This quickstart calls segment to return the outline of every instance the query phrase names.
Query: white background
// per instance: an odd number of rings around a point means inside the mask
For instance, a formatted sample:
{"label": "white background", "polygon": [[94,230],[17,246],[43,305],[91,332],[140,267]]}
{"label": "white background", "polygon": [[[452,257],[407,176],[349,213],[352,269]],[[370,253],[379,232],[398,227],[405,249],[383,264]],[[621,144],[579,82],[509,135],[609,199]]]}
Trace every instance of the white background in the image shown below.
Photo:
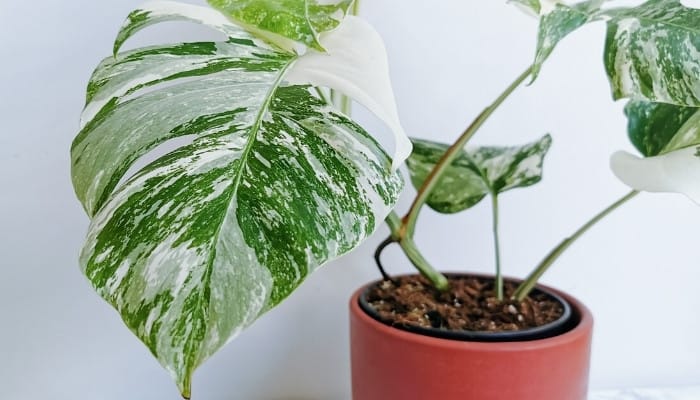
{"label": "white background", "polygon": [[[128,12],[139,4],[139,0],[49,0],[37,1],[0,0],[0,398],[10,400],[177,399],[177,392],[168,375],[130,333],[109,306],[96,296],[78,270],[77,256],[88,221],[72,192],[69,176],[69,146],[76,132],[87,78],[98,61],[109,54],[114,35]],[[544,280],[581,298],[595,313],[596,324],[591,387],[700,384],[700,311],[698,240],[700,208],[678,195],[642,195],[598,226],[564,255]],[[608,171],[608,157],[615,149],[628,148],[622,104],[612,102],[602,63],[604,24],[594,24],[574,34],[557,49],[536,84],[518,91],[486,125],[475,143],[516,144],[530,141],[549,131],[555,136],[541,185],[502,196],[503,261],[509,275],[523,276],[551,247],[600,209],[627,191]],[[446,141],[454,139],[467,123],[527,66],[534,51],[536,22],[502,1],[409,1],[365,0],[362,11],[386,39],[401,117],[409,134]],[[363,246],[312,276],[290,300],[268,314],[208,362],[195,374],[195,399],[347,399],[349,395],[347,300],[354,289],[377,277],[369,255],[385,233],[384,229]],[[432,263],[446,270],[490,271],[493,265],[487,204],[450,218],[426,211],[421,218],[417,240]],[[178,24],[152,30],[131,44],[208,36],[201,29]],[[393,272],[410,270],[400,252],[393,248],[386,256]],[[364,112],[357,113],[372,131],[382,127]],[[414,191],[408,189],[401,207],[405,207]]]}

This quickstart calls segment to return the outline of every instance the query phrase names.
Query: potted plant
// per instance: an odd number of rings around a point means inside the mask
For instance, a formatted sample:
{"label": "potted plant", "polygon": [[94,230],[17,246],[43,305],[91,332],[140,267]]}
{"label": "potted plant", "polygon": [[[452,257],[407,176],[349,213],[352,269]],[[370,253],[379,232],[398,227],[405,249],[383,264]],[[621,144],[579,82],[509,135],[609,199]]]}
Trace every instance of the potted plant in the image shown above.
{"label": "potted plant", "polygon": [[[80,264],[96,291],[118,310],[127,325],[173,376],[183,396],[190,398],[192,371],[258,317],[281,302],[316,268],[354,248],[386,220],[392,234],[379,247],[376,258],[385,279],[360,290],[351,301],[354,398],[363,400],[392,398],[585,399],[592,318],[586,308],[570,296],[535,284],[557,257],[594,224],[641,191],[679,191],[695,197],[692,178],[700,173],[695,164],[699,58],[693,51],[700,14],[674,0],[651,0],[637,7],[603,8],[600,0],[571,5],[535,0],[512,1],[540,19],[536,60],[450,145],[413,139],[413,151],[397,117],[382,38],[357,15],[357,1],[208,0],[212,9],[167,1],[150,2],[131,13],[117,36],[113,55],[99,65],[89,83],[80,131],[71,148],[73,184],[91,221]],[[464,150],[466,144],[504,99],[528,79],[533,82],[558,41],[584,24],[600,20],[608,22],[605,61],[615,99],[628,98],[629,135],[645,159],[618,152],[612,159],[613,172],[635,189],[564,240],[522,281],[504,278],[500,270],[498,235],[498,194],[540,181],[543,160],[552,140],[548,135],[528,145],[505,148],[487,147]],[[447,213],[465,210],[488,196],[492,199],[497,268],[494,277],[442,275],[423,257],[412,239],[422,205]],[[184,19],[211,27],[225,35],[221,41],[160,45],[120,52],[125,41],[151,24]],[[375,138],[349,118],[349,97],[363,104],[385,122],[395,136],[393,156],[389,156]],[[389,277],[380,266],[381,250],[397,242],[423,277]],[[405,218],[392,211],[404,183],[397,169],[409,155],[408,166],[419,193]],[[402,294],[434,309],[411,309],[391,303]],[[457,313],[470,301],[469,313]],[[484,317],[473,322],[470,312]]]}
{"label": "potted plant", "polygon": [[[699,38],[694,27],[700,17],[700,10],[685,7],[678,1],[650,0],[636,7],[602,8],[604,1],[587,1],[574,4],[536,1],[512,1],[540,19],[538,43],[534,62],[449,145],[425,140],[414,140],[414,150],[407,162],[417,194],[404,218],[392,213],[387,220],[391,235],[379,245],[375,257],[384,278],[357,291],[350,302],[354,398],[366,400],[391,398],[506,399],[586,399],[589,359],[593,321],[590,312],[575,298],[547,287],[537,287],[537,281],[572,244],[597,223],[642,191],[681,192],[698,201],[698,155],[697,86],[700,61],[696,48]],[[559,41],[582,25],[599,20],[607,21],[604,61],[615,99],[631,98],[626,106],[629,138],[645,159],[620,151],[611,157],[612,172],[634,189],[601,211],[549,252],[524,280],[504,279],[501,270],[498,230],[500,193],[513,188],[530,186],[541,179],[543,160],[552,140],[549,135],[524,146],[465,148],[466,144],[499,106],[518,86],[536,80],[542,65]],[[489,276],[438,273],[416,249],[413,239],[418,214],[425,203],[440,213],[456,213],[471,207],[487,197],[491,197],[495,256],[495,275]],[[380,258],[383,249],[396,242],[422,275],[391,277],[384,272]]]}

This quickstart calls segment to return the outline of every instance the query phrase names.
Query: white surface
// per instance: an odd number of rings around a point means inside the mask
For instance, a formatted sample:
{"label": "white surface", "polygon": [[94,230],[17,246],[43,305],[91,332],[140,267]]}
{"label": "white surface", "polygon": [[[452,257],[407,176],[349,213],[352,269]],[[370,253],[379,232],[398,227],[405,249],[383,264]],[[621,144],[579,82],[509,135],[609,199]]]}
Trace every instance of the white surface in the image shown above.
{"label": "white surface", "polygon": [[700,387],[682,387],[680,388],[661,388],[639,389],[616,390],[602,391],[595,393],[589,396],[589,400],[696,400],[700,398]]}
{"label": "white surface", "polygon": [[[0,0],[0,243],[0,384],[3,400],[161,400],[177,398],[175,386],[146,349],[125,329],[116,314],[95,295],[77,270],[77,254],[88,222],[70,187],[68,151],[77,127],[88,75],[99,60],[108,55],[117,29],[138,0],[46,0],[39,2]],[[700,209],[682,196],[644,194],[609,218],[573,247],[545,277],[546,282],[578,295],[597,315],[591,383],[593,388],[700,384],[699,266],[696,254]],[[622,105],[611,102],[601,60],[604,29],[600,24],[582,29],[557,49],[534,86],[521,90],[498,111],[474,142],[498,144],[525,143],[551,131],[555,139],[541,185],[502,196],[503,267],[510,275],[521,276],[554,245],[594,213],[626,192],[608,170],[608,157],[615,149],[628,149]],[[403,1],[365,0],[362,11],[385,37],[403,125],[411,135],[450,140],[527,65],[533,55],[535,22],[500,1]],[[377,276],[369,258],[384,231],[358,250],[314,275],[289,301],[267,315],[197,372],[193,388],[197,400],[262,399],[347,399],[349,391],[346,301],[353,289]],[[489,271],[492,263],[488,208],[486,204],[452,218],[425,211],[417,238],[428,258],[443,269]],[[167,35],[210,37],[206,31],[178,24],[155,29],[130,45],[155,42]],[[393,273],[409,268],[396,248],[386,252]],[[366,112],[358,115],[377,129],[386,129]]]}

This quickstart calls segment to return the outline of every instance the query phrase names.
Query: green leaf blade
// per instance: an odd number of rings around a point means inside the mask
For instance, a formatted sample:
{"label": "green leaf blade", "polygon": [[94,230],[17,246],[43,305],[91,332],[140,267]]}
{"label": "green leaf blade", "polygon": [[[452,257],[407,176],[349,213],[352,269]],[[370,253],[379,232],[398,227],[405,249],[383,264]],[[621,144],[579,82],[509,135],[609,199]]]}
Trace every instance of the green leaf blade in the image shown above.
{"label": "green leaf blade", "polygon": [[638,191],[657,192],[671,192],[682,193],[694,201],[700,203],[700,150],[700,109],[663,103],[655,103],[642,100],[631,100],[625,109],[628,119],[628,134],[635,147],[642,153],[641,157],[622,151],[612,154],[610,163],[613,173],[625,184]]}
{"label": "green leaf blade", "polygon": [[657,103],[640,100],[630,100],[625,108],[625,113],[628,119],[628,133],[631,143],[646,157],[655,156],[665,152],[696,144],[699,140],[697,136],[692,137],[699,127],[697,120],[698,108],[677,106],[664,103]]}
{"label": "green leaf blade", "polygon": [[[399,177],[389,172],[390,161],[374,141],[343,117],[331,114],[302,87],[279,88],[280,96],[292,96],[298,105],[272,109],[260,127],[259,138],[245,137],[256,132],[248,126],[230,126],[228,120],[214,133],[202,137],[154,162],[118,189],[95,215],[81,260],[85,271],[99,293],[117,308],[127,324],[175,376],[184,392],[193,370],[240,330],[284,299],[316,268],[348,251],[373,232],[396,201],[402,185]],[[251,119],[243,113],[234,116],[239,123]]]}
{"label": "green leaf blade", "polygon": [[573,6],[569,6],[560,4],[556,4],[553,10],[543,15],[540,20],[540,25],[538,33],[538,40],[535,58],[533,65],[532,80],[536,79],[544,63],[549,57],[558,43],[567,36],[593,19],[596,8],[590,6],[599,3],[595,1],[590,1]]}
{"label": "green leaf blade", "polygon": [[[490,190],[464,151],[448,168],[438,184],[428,198],[426,204],[437,212],[449,214],[459,212],[472,207],[480,202]],[[413,139],[413,152],[407,160],[407,164],[413,185],[416,189],[420,188],[431,171],[449,147],[445,144],[419,139]]]}
{"label": "green leaf blade", "polygon": [[700,10],[684,7],[679,0],[651,0],[637,7],[611,10],[606,13],[609,17],[604,60],[614,98],[643,98],[650,101],[667,103],[685,106],[700,106],[700,28]]}
{"label": "green leaf blade", "polygon": [[[199,365],[252,322],[292,293],[311,272],[355,247],[376,229],[396,202],[404,182],[390,167],[393,161],[365,130],[312,95],[308,86],[287,84],[285,77],[298,57],[266,47],[238,27],[226,27],[227,41],[211,43],[189,43],[136,49],[103,61],[91,79],[81,130],[71,147],[72,177],[76,193],[92,220],[80,259],[81,267],[96,291],[118,311],[126,324],[173,376],[184,396],[191,394],[191,375]],[[203,16],[201,7],[173,8],[171,2],[154,2],[142,19],[128,22],[124,39],[155,21],[189,20],[206,25],[213,21]],[[131,176],[126,175],[136,162],[170,139],[187,137],[191,141],[150,162]]]}
{"label": "green leaf blade", "polygon": [[[502,147],[477,147],[464,150],[454,161],[429,197],[426,203],[435,210],[442,213],[457,213],[478,204],[486,195],[496,195],[512,189],[531,186],[541,181],[544,158],[551,145],[551,135],[546,135],[537,141],[522,146]],[[424,140],[414,139],[414,151],[407,163],[413,184],[417,189],[421,187],[430,172],[448,149],[448,145]]]}
{"label": "green leaf blade", "polygon": [[221,0],[207,0],[210,5],[247,27],[268,32],[287,39],[304,44],[319,51],[325,51],[319,40],[319,34],[336,28],[347,13],[353,0],[342,0],[329,4],[320,4],[315,0]]}
{"label": "green leaf blade", "polygon": [[[532,68],[532,78],[533,82],[537,78],[544,63],[549,57],[559,42],[572,33],[588,23],[596,20],[602,3],[602,0],[590,0],[572,5],[557,3],[546,10],[541,5],[539,1],[530,5],[531,8],[541,14],[538,32],[538,39],[535,57]],[[519,4],[525,4],[522,0]]]}

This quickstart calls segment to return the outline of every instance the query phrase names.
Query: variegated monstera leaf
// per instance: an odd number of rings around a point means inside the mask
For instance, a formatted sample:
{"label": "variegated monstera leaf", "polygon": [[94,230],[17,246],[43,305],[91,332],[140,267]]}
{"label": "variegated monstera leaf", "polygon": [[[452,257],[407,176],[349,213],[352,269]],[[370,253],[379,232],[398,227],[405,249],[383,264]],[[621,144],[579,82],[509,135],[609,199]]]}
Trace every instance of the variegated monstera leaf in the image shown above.
{"label": "variegated monstera leaf", "polygon": [[[541,181],[544,158],[551,145],[551,135],[546,135],[536,141],[525,145],[508,147],[481,147],[469,148],[461,152],[448,168],[429,197],[426,203],[433,209],[441,213],[456,213],[472,207],[488,195],[496,196],[501,193],[516,188],[528,187]],[[413,184],[417,189],[422,186],[427,177],[449,148],[446,144],[419,139],[413,139],[414,149],[407,162]]]}
{"label": "variegated monstera leaf", "polygon": [[324,47],[320,42],[320,34],[336,28],[345,16],[354,0],[345,0],[327,1],[320,3],[316,0],[278,0],[274,1],[266,0],[208,0],[208,3],[248,28],[252,28],[256,33],[269,33],[265,37],[283,48],[292,49],[289,41],[298,42],[320,51],[325,51]]}
{"label": "variegated monstera leaf", "polygon": [[589,0],[570,5],[564,2],[552,0],[511,0],[511,2],[539,19],[538,38],[535,57],[532,67],[532,80],[536,79],[544,63],[551,54],[559,42],[567,36],[589,22],[599,19],[600,15],[600,8],[604,0]]}
{"label": "variegated monstera leaf", "polygon": [[631,141],[644,157],[638,157],[622,150],[612,155],[611,167],[616,176],[626,184],[637,190],[652,192],[675,192],[684,194],[696,202],[700,204],[700,108],[684,107],[667,104],[635,100],[628,103],[625,110],[629,120],[628,131]]}
{"label": "variegated monstera leaf", "polygon": [[627,104],[626,113],[629,120],[628,131],[631,140],[643,157],[620,151],[611,157],[611,166],[616,176],[633,189],[652,192],[681,192],[700,204],[700,112],[700,47],[700,10],[686,7],[678,0],[651,0],[635,8],[610,10],[605,57],[606,68],[611,81],[615,98],[630,97],[634,99]]}
{"label": "variegated monstera leaf", "polygon": [[650,0],[635,7],[601,8],[606,0],[589,0],[572,4],[563,1],[549,0],[511,0],[511,2],[539,17],[538,43],[532,69],[533,79],[537,77],[543,64],[561,40],[587,23],[601,20],[608,21],[604,53],[605,66],[614,98],[643,98],[650,101],[668,103],[684,106],[700,106],[700,87],[697,83],[700,69],[700,59],[698,51],[700,44],[700,30],[696,29],[700,22],[700,10],[684,6],[680,0]]}
{"label": "variegated monstera leaf", "polygon": [[[384,149],[357,124],[312,95],[310,85],[323,85],[343,91],[376,112],[397,134],[396,167],[411,150],[397,119],[384,47],[376,31],[358,17],[348,17],[336,29],[318,36],[328,53],[322,56],[312,48],[302,56],[266,44],[211,8],[162,1],[147,4],[132,13],[116,39],[115,56],[102,61],[90,80],[81,129],[71,148],[74,189],[92,221],[80,259],[82,269],[100,295],[115,307],[125,322],[175,378],[183,396],[189,397],[193,370],[238,333],[285,298],[316,268],[354,248],[380,224],[396,201],[403,184]],[[159,45],[116,54],[128,38],[148,25],[171,20],[193,21],[216,29],[225,36],[222,41]],[[126,173],[143,157],[174,137],[189,141],[147,164],[132,175]]]}

